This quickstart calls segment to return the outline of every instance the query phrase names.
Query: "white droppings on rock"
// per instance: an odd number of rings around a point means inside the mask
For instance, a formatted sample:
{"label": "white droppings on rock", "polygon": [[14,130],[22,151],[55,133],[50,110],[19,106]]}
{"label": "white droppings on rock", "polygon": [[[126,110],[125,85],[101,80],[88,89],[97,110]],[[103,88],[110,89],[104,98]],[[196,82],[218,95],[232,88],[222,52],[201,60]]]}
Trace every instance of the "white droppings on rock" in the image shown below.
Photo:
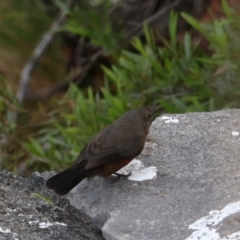
{"label": "white droppings on rock", "polygon": [[239,240],[240,238],[240,231],[238,232],[236,232],[232,234],[227,236],[227,237],[222,238],[222,240]]}
{"label": "white droppings on rock", "polygon": [[179,119],[176,117],[163,116],[162,118],[161,116],[161,120],[164,120],[166,124],[167,123],[179,123]]}
{"label": "white droppings on rock", "polygon": [[208,227],[204,227],[202,228],[197,231],[193,232],[191,236],[186,239],[187,240],[221,240],[218,238],[220,238],[219,234],[216,231],[216,229],[211,229]]}
{"label": "white droppings on rock", "polygon": [[125,174],[123,175],[131,174],[128,178],[129,180],[134,181],[141,181],[154,179],[157,175],[157,169],[155,166],[151,166],[146,168],[140,160],[134,159],[127,165],[123,168],[121,169],[116,173]]}
{"label": "white droppings on rock", "polygon": [[232,131],[232,136],[239,136],[239,132],[237,131]]}
{"label": "white droppings on rock", "polygon": [[136,172],[133,172],[128,178],[129,180],[134,181],[141,181],[154,179],[157,175],[157,168],[154,166],[150,166],[152,167],[145,168]]}
{"label": "white droppings on rock", "polygon": [[189,229],[191,229],[196,230],[185,240],[225,240],[229,239],[234,240],[239,240],[240,232],[236,232],[232,234],[225,237],[221,238],[217,231],[216,226],[224,220],[225,218],[237,213],[240,212],[240,200],[239,202],[231,203],[226,206],[226,207],[219,211],[217,210],[210,211],[208,215],[198,220],[194,223],[190,225],[189,224]]}

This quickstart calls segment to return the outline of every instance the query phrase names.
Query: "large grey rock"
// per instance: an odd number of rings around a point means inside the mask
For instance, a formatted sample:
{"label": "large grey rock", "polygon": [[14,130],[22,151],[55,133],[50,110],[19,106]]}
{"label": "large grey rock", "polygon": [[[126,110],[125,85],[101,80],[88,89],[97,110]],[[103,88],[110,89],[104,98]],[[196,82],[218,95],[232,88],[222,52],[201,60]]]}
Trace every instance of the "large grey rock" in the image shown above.
{"label": "large grey rock", "polygon": [[[167,115],[159,117],[153,122],[147,143],[143,152],[139,157],[146,167],[155,166],[157,170],[157,177],[144,181],[132,181],[127,178],[117,179],[113,177],[106,179],[97,178],[84,180],[66,197],[60,198],[51,191],[46,189],[44,185],[45,179],[55,173],[49,172],[41,174],[36,173],[29,179],[23,179],[5,172],[0,174],[1,189],[0,195],[0,239],[13,239],[14,235],[1,231],[8,229],[17,234],[20,239],[102,239],[101,235],[96,231],[95,226],[101,229],[104,238],[108,240],[228,240],[240,240],[240,115],[240,110],[235,109],[208,113],[193,113],[178,115]],[[54,225],[45,229],[40,229],[40,223],[49,222]],[[55,204],[50,205],[40,196],[45,196]],[[134,172],[132,179],[139,179]],[[57,224],[56,222],[65,223],[67,226]],[[38,221],[30,225],[31,220]],[[154,168],[148,168],[154,173]],[[34,216],[32,220],[29,214]],[[92,225],[88,225],[91,221]]]}
{"label": "large grey rock", "polygon": [[240,110],[226,110],[210,113],[193,113],[178,115],[167,115],[158,118],[153,122],[147,143],[143,152],[140,157],[145,166],[156,166],[158,171],[155,179],[140,182],[113,178],[103,180],[99,178],[85,180],[74,189],[67,197],[74,206],[93,218],[95,222],[102,230],[105,239],[110,240],[114,239],[139,240],[149,239],[154,240],[213,239],[211,240],[223,239],[227,236],[231,239],[240,239],[240,134]]}
{"label": "large grey rock", "polygon": [[[45,179],[40,174],[36,173],[29,179],[25,179],[8,172],[4,171],[0,173],[0,240],[71,240],[77,239],[86,240],[90,240],[103,239],[101,234],[99,232],[91,223],[90,219],[72,207],[67,199],[61,199],[45,189]],[[50,198],[57,204],[55,205],[51,203]]]}

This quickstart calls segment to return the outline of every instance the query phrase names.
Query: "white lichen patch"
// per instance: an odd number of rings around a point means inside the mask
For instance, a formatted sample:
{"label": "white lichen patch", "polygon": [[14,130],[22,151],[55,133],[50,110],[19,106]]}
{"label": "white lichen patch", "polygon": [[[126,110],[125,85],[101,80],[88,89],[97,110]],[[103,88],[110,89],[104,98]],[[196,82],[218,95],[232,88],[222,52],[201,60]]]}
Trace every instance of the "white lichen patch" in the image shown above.
{"label": "white lichen patch", "polygon": [[215,240],[225,240],[229,239],[234,240],[239,240],[240,238],[240,232],[236,232],[222,238],[220,238],[220,236],[218,232],[217,231],[217,225],[219,225],[225,218],[237,213],[240,212],[240,200],[239,202],[231,203],[226,206],[226,207],[219,211],[217,210],[210,211],[208,215],[204,217],[201,218],[189,226],[189,230],[190,229],[196,230],[185,240],[210,240],[208,239]]}
{"label": "white lichen patch", "polygon": [[176,117],[163,116],[162,118],[161,116],[161,120],[162,120],[166,123],[179,123],[179,119]]}
{"label": "white lichen patch", "polygon": [[239,136],[239,132],[237,131],[232,131],[232,136]]}
{"label": "white lichen patch", "polygon": [[18,217],[25,217],[30,218],[31,219],[36,217],[30,214],[31,215],[19,214],[18,213]]}
{"label": "white lichen patch", "polygon": [[54,225],[53,223],[49,222],[42,222],[40,223],[39,224],[39,228],[43,228],[41,229],[47,228]]}
{"label": "white lichen patch", "polygon": [[58,222],[53,223],[56,225],[67,226],[67,224]]}
{"label": "white lichen patch", "polygon": [[11,230],[9,229],[0,227],[0,233],[11,233]]}
{"label": "white lichen patch", "polygon": [[19,238],[17,236],[19,235],[15,233],[13,233],[13,236],[12,236],[14,240],[19,240]]}
{"label": "white lichen patch", "polygon": [[9,229],[0,227],[0,233],[5,234],[9,234],[13,236],[11,237],[15,240],[20,240],[17,238],[18,234],[13,232]]}
{"label": "white lichen patch", "polygon": [[29,221],[30,226],[31,225],[34,225],[40,222],[38,221],[40,220],[35,220],[33,221]]}
{"label": "white lichen patch", "polygon": [[51,226],[55,225],[68,226],[64,223],[54,222],[52,223],[48,221],[49,222],[43,222],[39,223],[39,228],[43,228],[41,229],[47,228]]}
{"label": "white lichen patch", "polygon": [[146,168],[140,160],[135,159],[132,161],[127,165],[123,168],[121,169],[116,173],[125,174],[123,175],[131,174],[128,178],[129,180],[134,181],[139,181],[150,180],[156,178],[157,174],[157,169],[155,166],[151,166]]}
{"label": "white lichen patch", "polygon": [[30,226],[31,225],[37,225],[38,223],[39,227],[39,228],[44,229],[49,227],[52,226],[56,225],[67,226],[65,223],[55,222],[45,221],[47,222],[40,222],[39,218],[38,220],[36,216],[30,215],[18,214],[18,217],[25,217],[29,218],[30,221],[28,222]]}

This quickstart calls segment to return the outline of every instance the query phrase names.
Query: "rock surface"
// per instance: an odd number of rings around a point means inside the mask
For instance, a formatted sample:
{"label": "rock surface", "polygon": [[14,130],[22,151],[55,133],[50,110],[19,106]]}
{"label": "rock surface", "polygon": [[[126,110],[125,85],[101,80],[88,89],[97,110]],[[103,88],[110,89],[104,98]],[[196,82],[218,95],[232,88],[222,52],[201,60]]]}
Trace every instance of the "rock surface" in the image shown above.
{"label": "rock surface", "polygon": [[[71,240],[77,239],[90,240],[103,239],[101,232],[89,223],[91,223],[90,219],[84,216],[71,206],[67,199],[61,199],[45,189],[45,181],[44,177],[36,173],[29,179],[25,179],[3,170],[0,174],[0,240]],[[52,204],[50,198],[57,204]]]}
{"label": "rock surface", "polygon": [[[0,190],[0,239],[14,239],[13,233],[17,233],[16,239],[52,239],[102,239],[101,235],[96,231],[95,226],[102,230],[103,237],[108,240],[215,240],[240,240],[240,110],[226,110],[209,113],[193,113],[177,115],[167,115],[159,117],[153,122],[145,149],[139,157],[145,167],[135,168],[132,176],[118,179],[114,177],[106,179],[96,178],[84,180],[65,197],[60,198],[44,187],[44,181],[54,173],[35,174],[29,179],[23,179],[4,172],[0,174],[0,180],[2,184]],[[54,225],[45,229],[40,229],[40,222],[49,222]],[[54,205],[49,204],[38,196],[44,196],[53,201]],[[13,234],[5,233],[1,234],[1,229],[10,229]],[[90,216],[93,225],[87,225]],[[57,224],[56,222],[66,224],[67,226]],[[32,219],[29,215],[35,216]],[[33,222],[32,226],[29,221]]]}
{"label": "rock surface", "polygon": [[148,239],[175,240],[194,239],[198,240],[209,239],[215,240],[226,239],[240,239],[240,126],[240,110],[225,110],[209,113],[193,113],[178,115],[167,115],[159,117],[153,122],[146,146],[139,158],[146,167],[155,166],[158,170],[156,179],[141,181],[131,181],[126,178],[122,179],[108,179],[104,180],[97,178],[90,180],[85,180],[74,189],[68,196],[71,204],[93,218],[96,224],[102,228],[104,238],[108,240],[123,239],[129,240]]}

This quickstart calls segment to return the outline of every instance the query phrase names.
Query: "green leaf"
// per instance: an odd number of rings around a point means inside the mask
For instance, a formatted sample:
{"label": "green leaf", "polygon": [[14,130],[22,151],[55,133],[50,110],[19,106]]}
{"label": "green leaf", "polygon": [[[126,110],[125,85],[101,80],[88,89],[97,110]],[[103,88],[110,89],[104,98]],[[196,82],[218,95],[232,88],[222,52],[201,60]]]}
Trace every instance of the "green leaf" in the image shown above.
{"label": "green leaf", "polygon": [[65,12],[69,12],[69,7],[62,1],[58,0],[54,0],[55,5],[62,11]]}
{"label": "green leaf", "polygon": [[175,54],[176,54],[177,50],[177,28],[178,14],[173,12],[174,11],[171,11],[169,21],[169,29],[171,42],[171,46]]}
{"label": "green leaf", "polygon": [[41,157],[45,157],[45,155],[41,146],[40,145],[35,139],[31,138],[29,140],[32,145],[32,146],[34,150],[35,154]]}
{"label": "green leaf", "polygon": [[168,101],[166,100],[160,99],[162,100],[159,100],[161,106],[164,108],[165,112],[172,113],[178,113],[179,111],[175,106]]}

